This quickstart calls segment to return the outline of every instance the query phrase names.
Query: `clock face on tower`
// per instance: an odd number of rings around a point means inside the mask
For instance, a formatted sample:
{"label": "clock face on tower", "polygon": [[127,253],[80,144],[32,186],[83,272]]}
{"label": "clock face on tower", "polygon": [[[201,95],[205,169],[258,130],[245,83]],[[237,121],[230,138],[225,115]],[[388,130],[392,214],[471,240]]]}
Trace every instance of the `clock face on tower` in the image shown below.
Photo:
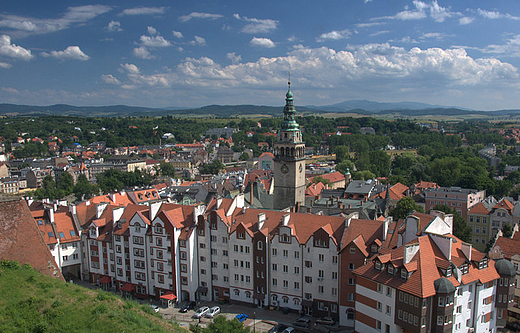
{"label": "clock face on tower", "polygon": [[288,173],[289,169],[287,165],[285,163],[281,168],[281,172],[285,174]]}

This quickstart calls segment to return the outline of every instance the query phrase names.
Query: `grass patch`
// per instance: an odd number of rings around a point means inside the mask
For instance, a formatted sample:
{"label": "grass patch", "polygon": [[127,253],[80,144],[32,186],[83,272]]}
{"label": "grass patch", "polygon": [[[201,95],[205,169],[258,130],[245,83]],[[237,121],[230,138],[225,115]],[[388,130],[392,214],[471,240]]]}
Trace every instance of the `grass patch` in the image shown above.
{"label": "grass patch", "polygon": [[0,268],[0,328],[0,332],[187,332],[150,311],[149,306],[142,306],[134,301],[126,301],[115,295],[102,291],[95,291],[48,277],[37,272],[29,266],[23,266],[14,262],[0,261]]}

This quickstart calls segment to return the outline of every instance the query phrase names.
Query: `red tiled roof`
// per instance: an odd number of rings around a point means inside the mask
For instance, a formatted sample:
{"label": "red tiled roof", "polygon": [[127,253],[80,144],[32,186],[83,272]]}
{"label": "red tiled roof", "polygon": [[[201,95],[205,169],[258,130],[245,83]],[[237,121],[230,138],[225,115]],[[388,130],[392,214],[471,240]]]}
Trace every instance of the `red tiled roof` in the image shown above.
{"label": "red tiled roof", "polygon": [[318,183],[314,183],[309,186],[306,190],[305,192],[305,196],[316,197],[320,195],[323,189],[325,189],[325,185],[323,183],[319,182]]}
{"label": "red tiled roof", "polygon": [[[512,256],[519,254],[520,254],[520,237],[511,239],[506,237],[500,236],[495,243],[494,247],[493,245],[492,253],[495,249],[499,249],[500,251],[506,259],[510,260]],[[514,234],[518,234],[520,233],[516,233]]]}
{"label": "red tiled roof", "polygon": [[345,180],[345,176],[338,171],[335,171],[335,172],[327,174],[322,174],[309,179],[310,182],[314,182],[314,178],[319,177],[329,180],[332,183],[340,182]]}
{"label": "red tiled roof", "polygon": [[470,208],[468,212],[468,214],[489,215],[489,211],[486,208],[482,202],[480,202]]}
{"label": "red tiled roof", "polygon": [[504,198],[498,202],[493,208],[493,210],[500,208],[502,208],[508,210],[511,215],[514,207],[512,203],[508,200],[505,198]]}
{"label": "red tiled roof", "polygon": [[0,240],[0,259],[11,260],[18,261],[23,264],[29,264],[38,271],[46,275],[61,279],[63,278],[59,269],[56,264],[38,227],[36,222],[33,218],[27,204],[22,200],[0,202],[0,230],[2,230]]}
{"label": "red tiled roof", "polygon": [[[374,265],[370,264],[362,266],[353,272],[355,274],[398,289],[422,298],[433,296],[435,294],[434,281],[443,276],[439,268],[450,267],[450,262],[433,240],[429,234],[420,237],[407,244],[418,243],[419,248],[416,254],[407,264],[403,265],[403,260],[404,250],[402,246],[378,257],[383,263],[390,255],[392,263],[395,267],[405,267],[408,272],[413,272],[405,282],[400,278],[400,274],[393,276],[387,274],[386,269],[381,271],[376,271]],[[480,283],[485,283],[500,278],[493,264],[483,269],[478,269],[478,263],[474,263],[473,257],[470,264],[468,273],[461,276],[462,283],[467,284],[479,279]],[[462,253],[461,247],[463,242],[459,239],[452,235],[444,235],[450,239],[452,245],[451,262],[457,266],[468,263],[468,261]],[[473,249],[471,254],[478,260],[485,256],[478,251]],[[461,285],[453,275],[448,278],[455,286]]]}
{"label": "red tiled roof", "polygon": [[259,158],[263,158],[263,157],[267,156],[271,158],[274,158],[274,154],[273,154],[270,152],[266,152],[262,153],[259,157]]}

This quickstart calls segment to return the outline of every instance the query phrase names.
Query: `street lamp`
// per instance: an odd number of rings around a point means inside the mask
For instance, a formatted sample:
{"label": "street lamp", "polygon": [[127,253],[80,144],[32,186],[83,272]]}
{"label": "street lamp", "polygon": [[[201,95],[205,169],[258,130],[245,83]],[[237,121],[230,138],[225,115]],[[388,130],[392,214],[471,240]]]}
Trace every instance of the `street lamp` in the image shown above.
{"label": "street lamp", "polygon": [[256,332],[256,312],[253,312],[253,327],[254,325],[253,330],[254,333]]}

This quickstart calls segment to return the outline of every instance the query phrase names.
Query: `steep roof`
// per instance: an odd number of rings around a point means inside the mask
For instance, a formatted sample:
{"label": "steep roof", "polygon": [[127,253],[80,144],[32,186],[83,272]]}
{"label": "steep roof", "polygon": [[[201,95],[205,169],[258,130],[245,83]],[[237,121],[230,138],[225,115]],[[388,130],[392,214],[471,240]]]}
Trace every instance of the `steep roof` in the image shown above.
{"label": "steep roof", "polygon": [[493,208],[493,210],[495,210],[501,208],[505,209],[512,215],[514,207],[512,203],[508,200],[505,198],[504,198],[498,202]]}
{"label": "steep roof", "polygon": [[318,175],[309,179],[310,182],[314,182],[314,179],[320,177],[324,179],[328,180],[332,183],[340,182],[345,180],[345,176],[341,173],[338,171],[336,171],[332,173]]}
{"label": "steep roof", "polygon": [[323,189],[325,189],[325,185],[323,183],[319,182],[318,183],[314,183],[309,186],[305,191],[305,196],[314,197],[316,197],[320,195]]}
{"label": "steep roof", "polygon": [[406,245],[418,244],[418,249],[416,253],[405,266],[403,263],[404,259],[404,245],[376,258],[382,262],[391,262],[394,267],[405,268],[408,272],[413,271],[407,280],[401,279],[400,274],[392,275],[388,274],[386,269],[379,271],[375,270],[374,265],[370,264],[362,266],[354,271],[355,274],[376,281],[422,298],[433,296],[435,293],[435,281],[444,277],[455,286],[461,285],[454,276],[445,277],[441,270],[446,268],[453,264],[459,267],[465,264],[469,264],[468,273],[461,276],[461,280],[463,284],[467,284],[477,280],[481,283],[485,283],[500,278],[493,264],[489,264],[487,268],[478,269],[478,263],[474,259],[480,259],[485,256],[481,253],[473,249],[471,254],[478,258],[472,258],[471,263],[466,259],[461,248],[463,242],[459,239],[452,235],[444,235],[451,243],[452,248],[451,261],[445,256],[434,240],[432,235],[426,234],[415,239]]}
{"label": "steep roof", "polygon": [[0,259],[15,260],[23,264],[29,264],[35,269],[43,274],[61,279],[63,278],[59,269],[56,264],[38,227],[25,201],[21,200],[0,202]]}
{"label": "steep roof", "polygon": [[489,211],[482,202],[480,202],[470,208],[468,212],[468,214],[483,215],[488,215],[489,213]]}
{"label": "steep roof", "polygon": [[[501,236],[496,240],[496,241],[492,249],[499,248],[503,255],[506,259],[510,260],[512,256],[520,254],[520,237],[518,238],[509,238]],[[520,233],[516,233],[516,234],[520,234]]]}

